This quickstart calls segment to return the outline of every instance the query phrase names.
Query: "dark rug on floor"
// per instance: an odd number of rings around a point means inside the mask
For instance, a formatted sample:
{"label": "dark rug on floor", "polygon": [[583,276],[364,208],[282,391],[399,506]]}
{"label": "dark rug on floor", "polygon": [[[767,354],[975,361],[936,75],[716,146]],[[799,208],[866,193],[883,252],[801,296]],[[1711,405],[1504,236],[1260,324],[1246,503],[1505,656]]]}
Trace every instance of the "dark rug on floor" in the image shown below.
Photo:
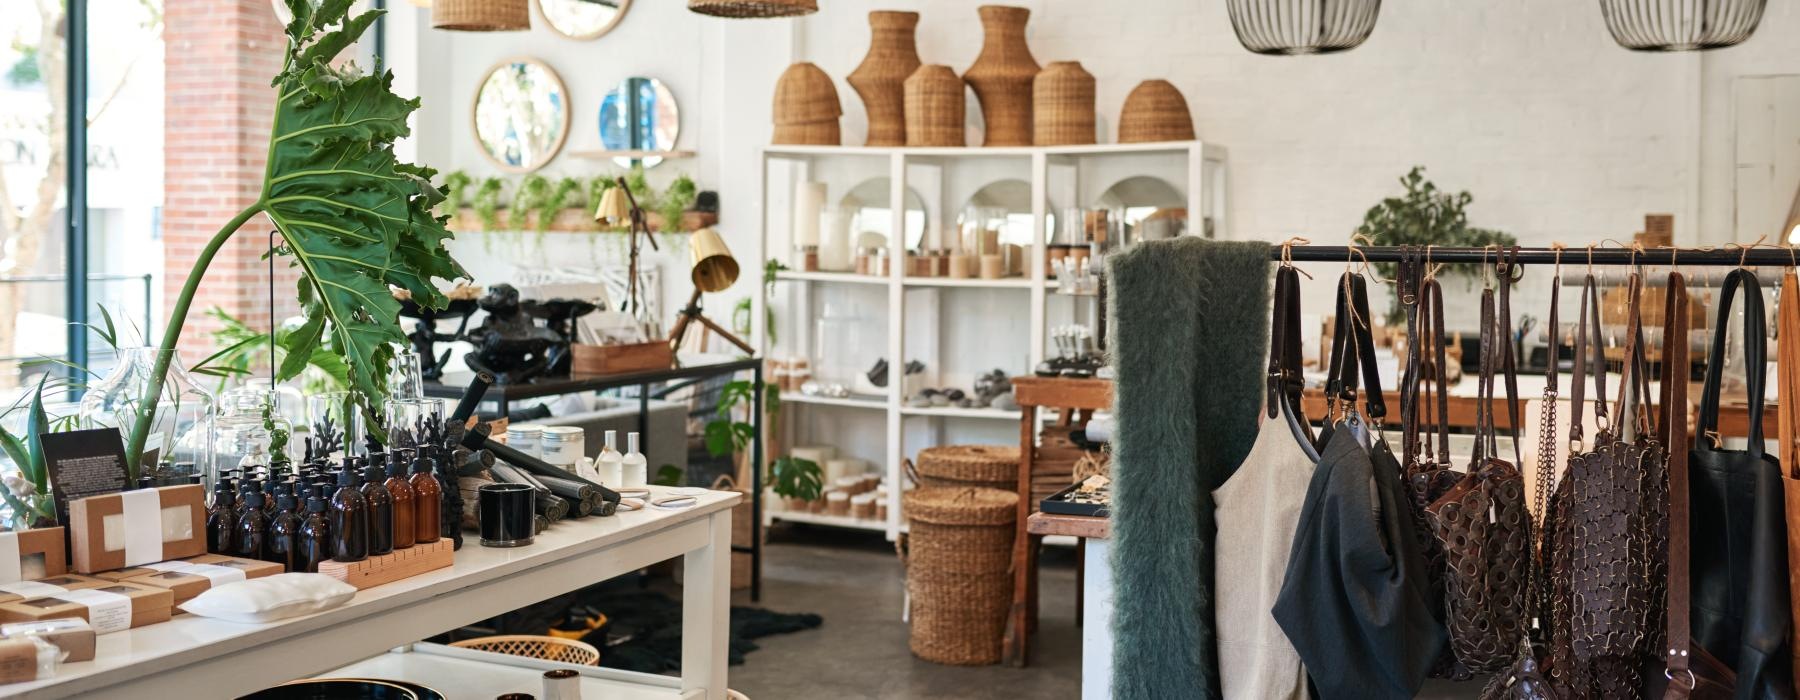
{"label": "dark rug on floor", "polygon": [[[641,589],[630,575],[548,600],[503,616],[500,622],[500,634],[543,634],[551,626],[598,612],[606,616],[608,624],[587,634],[582,640],[601,650],[600,666],[649,673],[677,672],[680,668],[682,603],[660,592]],[[742,665],[745,654],[757,649],[754,639],[815,628],[823,624],[820,615],[804,613],[781,613],[759,608],[733,606],[730,611],[729,664]]]}

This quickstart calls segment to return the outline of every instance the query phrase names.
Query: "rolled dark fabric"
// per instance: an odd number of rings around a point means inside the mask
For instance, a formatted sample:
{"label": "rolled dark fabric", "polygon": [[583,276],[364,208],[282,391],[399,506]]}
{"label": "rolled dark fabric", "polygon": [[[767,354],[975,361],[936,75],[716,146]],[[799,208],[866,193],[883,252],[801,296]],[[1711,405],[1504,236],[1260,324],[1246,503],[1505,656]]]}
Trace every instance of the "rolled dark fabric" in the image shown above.
{"label": "rolled dark fabric", "polygon": [[[597,490],[600,500],[616,508],[620,498],[616,491],[578,476],[490,438],[486,426],[478,426],[476,430],[467,431],[460,440],[463,445],[473,450],[486,450],[510,464],[533,474],[542,475],[585,484]],[[603,507],[602,515],[610,515],[613,509]]]}
{"label": "rolled dark fabric", "polygon": [[571,505],[571,514],[575,517],[585,517],[592,512],[599,497],[597,489],[586,484],[552,476],[534,475],[538,481],[548,487],[552,493],[569,501]]}
{"label": "rolled dark fabric", "polygon": [[465,390],[456,407],[447,421],[455,425],[464,425],[474,414],[476,408],[495,379],[490,373],[483,371],[477,373]]}
{"label": "rolled dark fabric", "polygon": [[570,507],[567,501],[555,495],[547,486],[530,474],[509,464],[497,464],[490,468],[490,472],[499,482],[522,484],[532,486],[537,492],[537,511],[555,522],[566,516]]}

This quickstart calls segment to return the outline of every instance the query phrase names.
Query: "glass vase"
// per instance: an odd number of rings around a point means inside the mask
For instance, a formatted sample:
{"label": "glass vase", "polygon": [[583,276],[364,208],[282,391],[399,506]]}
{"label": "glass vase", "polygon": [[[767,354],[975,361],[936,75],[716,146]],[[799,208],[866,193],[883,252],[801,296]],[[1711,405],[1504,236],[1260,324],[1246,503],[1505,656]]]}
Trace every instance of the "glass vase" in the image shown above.
{"label": "glass vase", "polygon": [[389,394],[391,399],[424,399],[424,383],[421,358],[417,353],[409,350],[396,351],[390,370],[388,381]]}
{"label": "glass vase", "polygon": [[328,392],[308,397],[309,436],[308,459],[327,459],[335,461],[345,456],[363,454],[363,424],[361,412],[357,406],[351,403],[349,392]]}
{"label": "glass vase", "polygon": [[236,479],[265,476],[273,462],[273,434],[269,428],[271,420],[278,424],[284,422],[278,416],[264,417],[264,411],[271,406],[271,395],[246,388],[230,391],[221,399],[219,412],[214,422],[213,450],[215,469],[207,474],[205,479],[209,492],[222,474],[230,474]]}
{"label": "glass vase", "polygon": [[[118,363],[110,374],[88,388],[81,401],[79,421],[86,428],[112,427],[120,430],[124,442],[129,446],[131,433],[140,415],[147,412],[153,416],[139,460],[140,472],[158,485],[185,483],[194,475],[208,474],[214,469],[210,451],[212,443],[212,412],[216,397],[196,382],[173,353],[152,346],[120,349]],[[147,398],[156,366],[160,358],[168,358],[168,364],[162,388],[150,406]]]}

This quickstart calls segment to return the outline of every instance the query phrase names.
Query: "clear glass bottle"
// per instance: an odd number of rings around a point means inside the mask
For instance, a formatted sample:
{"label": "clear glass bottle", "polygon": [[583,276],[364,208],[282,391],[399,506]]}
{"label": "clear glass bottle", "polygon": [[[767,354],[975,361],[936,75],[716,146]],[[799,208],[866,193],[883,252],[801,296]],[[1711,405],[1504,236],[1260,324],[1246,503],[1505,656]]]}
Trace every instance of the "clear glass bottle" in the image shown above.
{"label": "clear glass bottle", "polygon": [[79,417],[84,428],[109,427],[119,429],[127,445],[145,400],[159,358],[169,359],[163,386],[157,398],[140,465],[159,485],[185,483],[188,475],[172,473],[173,463],[191,463],[209,475],[214,467],[210,454],[214,395],[200,386],[184,368],[173,352],[147,346],[119,349],[118,363],[106,377],[88,387],[82,399]]}
{"label": "clear glass bottle", "polygon": [[273,436],[262,413],[272,400],[271,395],[253,391],[235,390],[225,394],[213,430],[213,466],[206,476],[207,484],[216,482],[222,470],[235,470],[247,476],[259,470],[266,470],[272,462]]}
{"label": "clear glass bottle", "polygon": [[647,461],[644,455],[639,452],[639,434],[635,432],[630,432],[627,439],[628,449],[622,460],[622,485],[627,488],[641,488],[647,486]]}
{"label": "clear glass bottle", "polygon": [[622,455],[616,450],[616,430],[607,430],[604,437],[605,443],[603,449],[596,459],[596,469],[599,475],[599,483],[610,488],[619,488],[623,486]]}
{"label": "clear glass bottle", "polygon": [[421,357],[416,352],[410,351],[398,351],[395,356],[391,365],[388,380],[389,397],[394,400],[417,399],[425,399]]}

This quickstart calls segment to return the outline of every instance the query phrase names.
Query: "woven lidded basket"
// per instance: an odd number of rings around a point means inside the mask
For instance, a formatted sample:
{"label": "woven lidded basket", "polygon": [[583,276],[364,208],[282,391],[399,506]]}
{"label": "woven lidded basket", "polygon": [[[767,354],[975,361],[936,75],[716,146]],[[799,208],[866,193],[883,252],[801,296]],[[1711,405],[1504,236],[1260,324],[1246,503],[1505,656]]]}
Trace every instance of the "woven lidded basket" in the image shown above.
{"label": "woven lidded basket", "polygon": [[1034,144],[1039,145],[1096,144],[1095,78],[1076,61],[1056,61],[1049,64],[1033,79],[1033,94]]}
{"label": "woven lidded basket", "polygon": [[808,124],[835,120],[843,114],[835,86],[830,76],[812,62],[800,62],[789,66],[778,79],[775,87],[773,109],[773,117],[775,125]]}
{"label": "woven lidded basket", "polygon": [[581,641],[548,636],[528,635],[498,635],[452,642],[450,646],[579,665],[597,665],[601,653],[592,645]]}
{"label": "woven lidded basket", "polygon": [[996,664],[1001,658],[1006,618],[1012,598],[1011,557],[1014,542],[1017,494],[988,488],[955,488],[922,488],[903,494],[903,508],[909,520],[906,551],[907,583],[911,609],[910,648],[915,655],[932,662],[959,665]]}
{"label": "woven lidded basket", "polygon": [[438,0],[432,5],[431,14],[432,27],[439,29],[465,31],[511,31],[526,30],[530,28],[529,0]]}
{"label": "woven lidded basket", "polygon": [[1119,143],[1125,143],[1194,140],[1196,136],[1191,115],[1184,97],[1180,91],[1166,80],[1149,80],[1141,83],[1129,93],[1122,108],[1119,123]]}
{"label": "woven lidded basket", "polygon": [[926,64],[919,67],[904,83],[904,103],[905,141],[907,146],[965,146],[965,83],[946,65]]}
{"label": "woven lidded basket", "polygon": [[688,0],[688,9],[694,13],[727,18],[753,18],[792,17],[815,13],[818,9],[816,0]]}
{"label": "woven lidded basket", "polygon": [[1008,445],[953,445],[924,448],[917,455],[916,469],[919,482],[922,487],[943,487],[976,486],[1000,489],[1011,492],[1016,491],[1020,454],[1019,447]]}

